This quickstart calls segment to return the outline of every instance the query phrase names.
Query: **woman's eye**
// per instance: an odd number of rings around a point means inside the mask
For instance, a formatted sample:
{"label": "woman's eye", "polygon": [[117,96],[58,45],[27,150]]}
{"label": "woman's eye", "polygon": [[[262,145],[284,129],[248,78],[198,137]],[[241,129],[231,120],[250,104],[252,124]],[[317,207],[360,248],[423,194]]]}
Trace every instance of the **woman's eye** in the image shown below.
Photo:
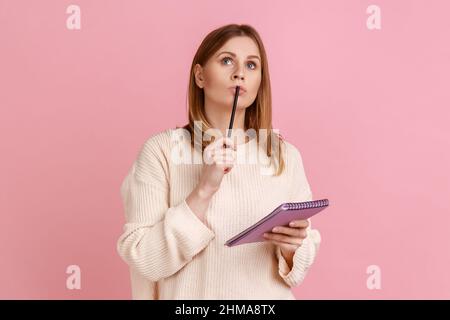
{"label": "woman's eye", "polygon": [[[251,64],[255,67],[251,68],[252,70],[256,69],[257,65],[255,63],[251,62],[248,64]],[[232,61],[232,59],[228,57],[226,57],[222,59],[222,62],[229,60]]]}
{"label": "woman's eye", "polygon": [[254,65],[254,68],[251,69],[256,69],[257,65],[255,63],[251,62],[249,63]]}
{"label": "woman's eye", "polygon": [[226,56],[223,60],[222,58],[222,61],[230,60],[231,62],[231,59],[227,57]]}

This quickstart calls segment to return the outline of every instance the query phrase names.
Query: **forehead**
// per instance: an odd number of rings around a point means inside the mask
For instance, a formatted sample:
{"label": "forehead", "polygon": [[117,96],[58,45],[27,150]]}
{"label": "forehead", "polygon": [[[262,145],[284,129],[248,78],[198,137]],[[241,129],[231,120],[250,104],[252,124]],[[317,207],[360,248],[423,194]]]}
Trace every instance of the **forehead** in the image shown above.
{"label": "forehead", "polygon": [[260,54],[258,47],[254,40],[246,36],[241,36],[237,37],[234,37],[228,40],[218,51],[218,53],[225,51],[230,51],[242,56],[255,55],[259,56]]}

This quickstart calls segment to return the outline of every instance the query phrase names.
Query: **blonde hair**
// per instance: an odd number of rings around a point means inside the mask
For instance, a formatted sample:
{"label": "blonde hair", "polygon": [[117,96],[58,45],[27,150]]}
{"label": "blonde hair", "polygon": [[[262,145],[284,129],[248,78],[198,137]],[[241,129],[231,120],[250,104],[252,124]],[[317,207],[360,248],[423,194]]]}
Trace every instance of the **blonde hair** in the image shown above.
{"label": "blonde hair", "polygon": [[[279,157],[278,165],[274,176],[280,175],[286,167],[281,147],[285,144],[282,135],[274,132],[272,126],[272,106],[271,89],[269,72],[266,52],[261,39],[258,33],[253,27],[243,24],[228,24],[209,33],[202,42],[193,59],[190,72],[190,76],[188,88],[188,105],[189,123],[182,127],[190,132],[191,136],[191,145],[194,149],[194,128],[195,122],[202,122],[201,133],[203,134],[212,127],[206,117],[204,105],[204,91],[196,85],[195,78],[194,68],[196,64],[204,66],[211,56],[213,56],[230,38],[241,36],[247,36],[254,40],[259,49],[261,60],[261,83],[255,101],[245,110],[244,130],[253,129],[257,132],[256,137],[259,146],[260,129],[265,129],[266,135],[266,153],[269,158],[272,159],[274,145],[278,146],[277,154]],[[205,141],[202,139],[201,143],[203,152],[206,146],[213,141]],[[273,135],[276,135],[277,139],[272,139]]]}

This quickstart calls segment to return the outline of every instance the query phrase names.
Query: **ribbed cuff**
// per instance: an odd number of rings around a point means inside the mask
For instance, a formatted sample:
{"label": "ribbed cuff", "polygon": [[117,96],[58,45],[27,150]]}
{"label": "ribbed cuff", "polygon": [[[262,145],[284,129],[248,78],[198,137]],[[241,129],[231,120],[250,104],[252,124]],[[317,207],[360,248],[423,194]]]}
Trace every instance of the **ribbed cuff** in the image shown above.
{"label": "ribbed cuff", "polygon": [[279,263],[279,274],[287,284],[291,287],[296,286],[302,282],[305,276],[308,269],[312,264],[314,260],[316,254],[321,240],[320,237],[320,233],[316,230],[311,230],[308,235],[304,240],[302,244],[295,252],[293,259],[293,266],[291,270],[286,261],[281,253],[281,249],[277,246],[276,253]]}

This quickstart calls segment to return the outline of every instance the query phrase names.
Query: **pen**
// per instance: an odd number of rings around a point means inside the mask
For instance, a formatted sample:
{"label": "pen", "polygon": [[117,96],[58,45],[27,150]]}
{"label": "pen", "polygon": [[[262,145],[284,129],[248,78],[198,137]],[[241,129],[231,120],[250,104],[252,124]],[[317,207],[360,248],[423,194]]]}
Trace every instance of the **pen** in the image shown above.
{"label": "pen", "polygon": [[240,86],[236,86],[236,90],[235,92],[233,106],[232,110],[231,117],[228,130],[228,138],[232,137],[231,136],[231,132],[233,125],[235,113],[238,97],[239,96]]}

